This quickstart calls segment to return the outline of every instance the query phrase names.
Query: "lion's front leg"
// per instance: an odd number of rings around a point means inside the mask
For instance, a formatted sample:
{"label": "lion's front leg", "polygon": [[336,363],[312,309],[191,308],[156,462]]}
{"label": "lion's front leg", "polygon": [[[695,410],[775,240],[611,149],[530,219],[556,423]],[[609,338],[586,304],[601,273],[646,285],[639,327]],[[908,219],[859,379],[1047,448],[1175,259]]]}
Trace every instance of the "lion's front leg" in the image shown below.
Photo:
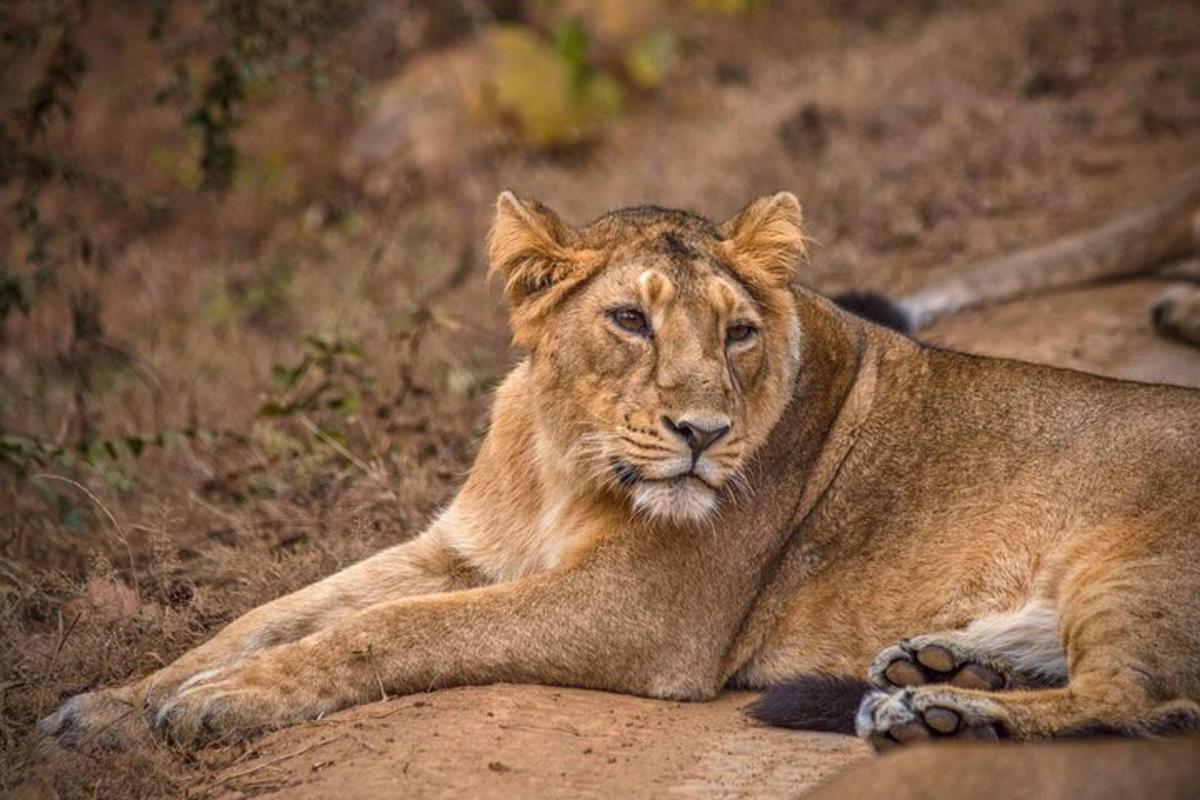
{"label": "lion's front leg", "polygon": [[70,698],[39,723],[39,732],[58,745],[73,746],[94,741],[113,748],[146,729],[146,721],[153,721],[164,703],[189,686],[209,680],[263,650],[297,640],[375,604],[405,596],[453,590],[474,582],[469,570],[442,545],[434,530],[412,541],[390,549],[315,584],[253,610],[228,625],[214,637],[153,674],[124,687],[93,691]]}
{"label": "lion's front leg", "polygon": [[719,660],[727,642],[718,637],[697,647],[695,628],[663,606],[649,611],[635,584],[580,570],[537,575],[508,583],[437,596],[405,599],[371,608],[300,641],[266,650],[183,689],[162,706],[154,724],[163,734],[178,742],[219,739],[311,718],[382,697],[456,685],[509,682],[567,685],[678,699],[702,699],[714,696],[721,687]]}

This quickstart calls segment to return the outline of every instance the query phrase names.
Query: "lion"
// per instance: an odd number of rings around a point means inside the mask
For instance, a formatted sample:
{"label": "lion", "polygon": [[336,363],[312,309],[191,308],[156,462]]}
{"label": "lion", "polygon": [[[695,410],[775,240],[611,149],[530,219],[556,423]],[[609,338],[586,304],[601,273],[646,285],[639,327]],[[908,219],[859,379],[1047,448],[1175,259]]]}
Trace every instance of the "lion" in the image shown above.
{"label": "lion", "polygon": [[461,491],[419,536],[237,619],[205,644],[127,687],[76,695],[39,724],[49,742],[117,741],[118,732],[145,726],[176,743],[196,745],[307,720],[380,698],[465,684],[520,681],[701,702],[729,687],[763,688],[809,674],[868,676],[873,686],[858,712],[858,731],[878,748],[927,739],[975,738],[1031,741],[1101,730],[1147,735],[1192,729],[1200,717],[1200,391],[1128,383],[1060,369],[937,350],[846,312],[801,284],[806,242],[799,202],[787,192],[758,199],[720,225],[688,212],[645,206],[612,212],[585,226],[570,226],[546,205],[501,193],[488,241],[489,268],[504,284],[515,341],[526,353],[496,392],[489,429]]}

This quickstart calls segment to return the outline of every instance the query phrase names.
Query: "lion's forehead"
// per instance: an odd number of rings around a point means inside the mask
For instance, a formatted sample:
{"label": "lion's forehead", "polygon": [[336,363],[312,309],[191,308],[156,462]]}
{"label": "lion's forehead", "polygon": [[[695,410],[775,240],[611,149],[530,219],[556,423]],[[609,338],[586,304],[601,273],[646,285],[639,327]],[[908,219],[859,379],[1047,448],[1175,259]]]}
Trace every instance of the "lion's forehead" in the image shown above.
{"label": "lion's forehead", "polygon": [[660,236],[641,237],[638,241],[627,242],[610,250],[607,272],[611,282],[627,289],[636,289],[643,299],[669,304],[712,308],[723,314],[730,314],[741,304],[754,305],[753,296],[715,250],[689,245],[678,231],[668,231]]}

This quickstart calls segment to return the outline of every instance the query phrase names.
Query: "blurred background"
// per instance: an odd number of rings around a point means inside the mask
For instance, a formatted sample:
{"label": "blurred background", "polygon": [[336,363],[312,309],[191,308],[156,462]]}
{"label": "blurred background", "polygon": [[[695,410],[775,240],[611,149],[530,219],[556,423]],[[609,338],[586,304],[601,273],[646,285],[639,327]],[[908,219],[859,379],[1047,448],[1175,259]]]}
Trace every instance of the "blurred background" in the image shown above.
{"label": "blurred background", "polygon": [[[173,658],[246,609],[414,533],[460,482],[485,424],[488,391],[514,362],[499,291],[485,282],[480,247],[496,192],[509,187],[581,223],[615,207],[645,203],[681,206],[720,220],[758,194],[787,189],[801,197],[815,247],[805,280],[820,290],[910,290],[985,256],[1019,249],[1107,219],[1162,193],[1200,154],[1200,6],[1169,0],[349,0],[7,0],[0,16],[0,759],[26,758],[31,724],[66,694],[121,682]],[[1134,284],[975,316],[929,334],[939,343],[1129,375],[1200,383],[1194,353],[1141,347],[1153,285]],[[152,793],[188,787],[206,766],[157,753],[95,755],[47,779],[61,793]]]}

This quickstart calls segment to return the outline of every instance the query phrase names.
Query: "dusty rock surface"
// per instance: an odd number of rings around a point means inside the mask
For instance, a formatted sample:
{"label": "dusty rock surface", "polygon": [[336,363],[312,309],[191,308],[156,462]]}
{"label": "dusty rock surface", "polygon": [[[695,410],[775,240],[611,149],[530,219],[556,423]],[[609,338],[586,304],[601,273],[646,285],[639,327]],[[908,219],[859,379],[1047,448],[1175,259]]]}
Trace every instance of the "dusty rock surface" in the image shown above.
{"label": "dusty rock surface", "polygon": [[924,340],[948,348],[1056,365],[1131,380],[1200,387],[1200,350],[1156,336],[1149,323],[1149,309],[1168,284],[1155,280],[1141,280],[1079,290],[1050,294],[947,319],[921,335]]}
{"label": "dusty rock surface", "polygon": [[484,798],[532,797],[625,798],[680,796],[725,798],[793,796],[840,769],[868,756],[867,749],[852,737],[784,731],[757,726],[739,711],[754,695],[734,692],[710,703],[664,702],[598,692],[530,686],[499,685],[456,689],[373,704],[270,736],[260,741],[253,755],[220,774],[229,798],[265,792],[273,797],[342,800],[396,797],[421,798],[463,797]]}

